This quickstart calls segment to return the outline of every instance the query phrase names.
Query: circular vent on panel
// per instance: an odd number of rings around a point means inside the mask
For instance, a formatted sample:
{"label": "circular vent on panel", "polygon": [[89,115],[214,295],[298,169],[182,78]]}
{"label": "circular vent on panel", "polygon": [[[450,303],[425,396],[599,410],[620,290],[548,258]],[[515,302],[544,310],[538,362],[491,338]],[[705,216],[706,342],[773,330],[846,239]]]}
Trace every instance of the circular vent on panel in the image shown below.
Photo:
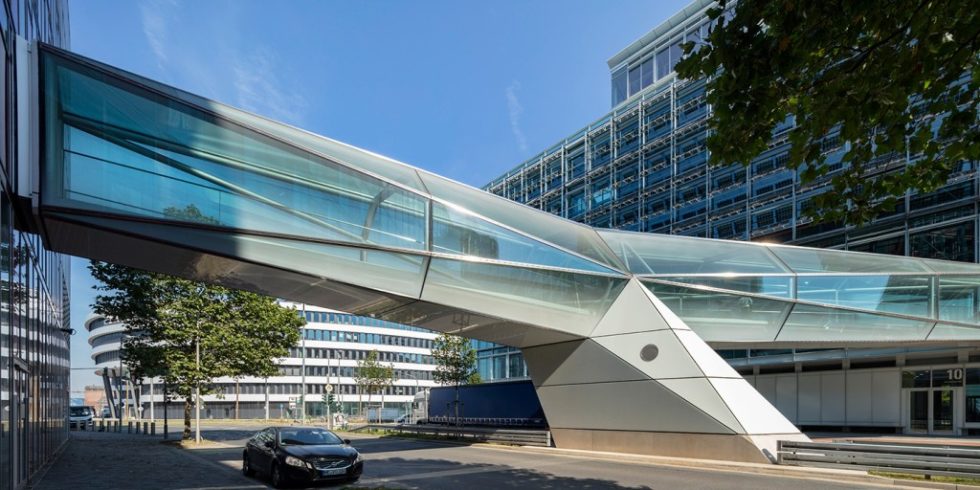
{"label": "circular vent on panel", "polygon": [[642,348],[640,352],[640,356],[643,361],[648,362],[653,361],[659,355],[659,350],[657,346],[653,344],[648,344]]}

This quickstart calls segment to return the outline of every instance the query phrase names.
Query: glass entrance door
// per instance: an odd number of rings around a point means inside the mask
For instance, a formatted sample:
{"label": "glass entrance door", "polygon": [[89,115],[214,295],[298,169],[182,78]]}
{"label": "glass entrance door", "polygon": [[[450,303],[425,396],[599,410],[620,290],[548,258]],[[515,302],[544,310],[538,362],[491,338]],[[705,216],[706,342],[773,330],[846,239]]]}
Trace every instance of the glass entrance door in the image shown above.
{"label": "glass entrance door", "polygon": [[908,390],[909,399],[908,422],[908,428],[910,432],[928,434],[950,434],[954,433],[955,407],[955,390],[951,388],[933,388],[933,389]]}
{"label": "glass entrance door", "polygon": [[929,432],[929,390],[916,390],[909,392],[909,429],[914,432],[925,433]]}

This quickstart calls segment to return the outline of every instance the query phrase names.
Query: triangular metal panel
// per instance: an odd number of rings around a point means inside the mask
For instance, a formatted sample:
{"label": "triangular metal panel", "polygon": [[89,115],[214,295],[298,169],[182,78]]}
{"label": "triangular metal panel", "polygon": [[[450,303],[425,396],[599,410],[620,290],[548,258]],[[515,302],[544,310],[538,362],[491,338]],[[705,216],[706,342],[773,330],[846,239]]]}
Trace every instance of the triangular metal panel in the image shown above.
{"label": "triangular metal panel", "polygon": [[710,381],[731,411],[748,434],[769,434],[798,433],[799,429],[787,419],[753,387],[743,379],[719,378],[710,378]]}
{"label": "triangular metal panel", "polygon": [[570,384],[580,384],[650,379],[647,375],[627,363],[592,340],[582,340],[527,348],[522,350],[529,372],[536,386],[544,386]]}
{"label": "triangular metal panel", "polygon": [[704,378],[687,378],[683,379],[672,379],[658,380],[661,384],[691,403],[706,413],[727,426],[737,433],[745,433],[744,429],[710,382]]}
{"label": "triangular metal panel", "polygon": [[671,328],[667,321],[654,308],[645,287],[636,279],[632,277],[626,285],[595,328],[591,333],[590,337],[597,337],[642,331],[661,330]]}
{"label": "triangular metal panel", "polygon": [[672,330],[653,331],[594,338],[596,342],[602,346],[634,366],[653,379],[703,377],[704,373],[688,352]]}

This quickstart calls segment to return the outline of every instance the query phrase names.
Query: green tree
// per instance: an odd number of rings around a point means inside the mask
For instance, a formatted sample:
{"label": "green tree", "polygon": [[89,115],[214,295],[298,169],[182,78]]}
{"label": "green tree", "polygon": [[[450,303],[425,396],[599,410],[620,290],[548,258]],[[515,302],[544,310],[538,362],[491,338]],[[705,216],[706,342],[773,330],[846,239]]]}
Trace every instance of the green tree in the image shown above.
{"label": "green tree", "polygon": [[[359,387],[363,387],[363,390],[369,393],[380,392],[381,400],[381,408],[384,408],[384,398],[385,390],[394,383],[394,367],[390,364],[386,365],[378,361],[378,354],[377,350],[372,350],[364,359],[358,362],[355,380]],[[378,422],[381,423],[381,410],[379,409],[377,414]]]}
{"label": "green tree", "polygon": [[436,362],[436,368],[433,375],[435,381],[441,384],[452,385],[455,389],[454,414],[456,426],[460,425],[460,414],[459,387],[464,384],[477,382],[481,381],[476,366],[476,353],[469,340],[458,336],[442,333],[436,339],[433,344],[432,355]]}
{"label": "green tree", "polygon": [[[93,305],[94,312],[126,323],[127,335],[121,355],[134,377],[162,377],[170,388],[171,393],[184,399],[184,439],[191,435],[191,413],[195,388],[200,387],[203,394],[212,391],[210,380],[222,376],[239,378],[245,376],[267,377],[279,373],[275,360],[284,357],[299,338],[299,329],[305,322],[293,309],[280,306],[273,299],[252,293],[185,280],[117,265],[94,261],[88,266],[93,276],[100,283],[94,286],[99,292]],[[196,347],[200,347],[200,364],[196,358]]]}
{"label": "green tree", "polygon": [[[734,6],[734,17],[713,29],[705,43],[689,43],[684,47],[689,56],[675,67],[681,78],[709,77],[707,101],[713,109],[707,146],[714,164],[747,163],[766,149],[777,126],[792,117],[796,126],[787,134],[790,145],[788,168],[798,169],[802,185],[829,179],[829,191],[817,196],[807,211],[814,219],[860,224],[894,208],[906,191],[930,192],[945,184],[949,174],[966,161],[980,159],[980,135],[977,106],[980,76],[980,4],[976,1],[889,0],[816,1],[796,0],[739,0]],[[833,172],[825,162],[827,147],[837,146],[827,136],[836,131],[845,148],[843,169]],[[709,15],[717,20],[729,1],[723,0]],[[891,162],[901,162],[909,154],[912,163],[888,168]]]}

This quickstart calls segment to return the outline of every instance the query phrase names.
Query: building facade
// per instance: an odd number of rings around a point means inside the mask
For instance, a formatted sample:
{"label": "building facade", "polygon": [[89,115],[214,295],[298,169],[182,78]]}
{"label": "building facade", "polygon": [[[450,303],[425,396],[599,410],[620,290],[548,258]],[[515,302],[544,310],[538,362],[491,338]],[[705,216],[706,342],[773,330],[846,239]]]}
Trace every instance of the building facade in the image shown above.
{"label": "building facade", "polygon": [[[774,242],[835,249],[975,262],[978,256],[978,162],[965,161],[951,173],[945,187],[928,194],[908,193],[896,210],[861,228],[811,222],[803,213],[811,197],[827,191],[829,181],[842,166],[848,144],[832,132],[822,142],[831,171],[820,181],[802,185],[796,172],[785,167],[793,121],[788,120],[776,130],[768,149],[748,165],[709,166],[705,145],[711,108],[705,100],[705,80],[679,80],[672,69],[682,55],[681,43],[703,41],[714,24],[705,16],[714,1],[697,0],[609,59],[612,109],[604,116],[487,184],[485,190],[544,211],[597,227],[712,238]],[[789,419],[800,427],[856,427],[894,431],[959,434],[980,432],[980,350],[972,344],[940,348],[864,349],[827,348],[783,349],[720,346],[717,351]],[[871,175],[896,171],[916,156],[893,155],[869,169]],[[522,373],[523,369],[496,369],[487,362],[480,367],[485,380],[507,379],[511,372]],[[481,359],[509,356],[508,348],[486,345],[477,352]],[[979,307],[974,298],[965,297],[973,311]]]}
{"label": "building facade", "polygon": [[69,263],[67,257],[47,251],[31,223],[30,202],[24,203],[15,197],[19,175],[17,165],[31,149],[28,143],[29,125],[25,123],[29,85],[14,75],[29,63],[19,50],[23,40],[41,40],[62,47],[70,46],[67,1],[49,0],[3,0],[0,12],[1,42],[3,72],[0,76],[0,220],[0,281],[3,293],[0,297],[0,489],[20,488],[29,483],[32,477],[67,440],[70,362],[68,337],[71,333],[69,314]]}
{"label": "building facade", "polygon": [[[216,392],[202,397],[202,418],[214,419],[235,418],[268,418],[281,419],[296,418],[301,415],[300,404],[305,400],[307,417],[320,418],[326,416],[326,394],[333,393],[341,413],[353,417],[381,404],[380,393],[362,393],[355,380],[357,365],[373,351],[377,351],[379,362],[394,367],[395,381],[385,390],[384,405],[402,414],[409,413],[415,393],[436,386],[431,373],[436,369],[430,348],[437,335],[428,330],[366,317],[356,316],[312,306],[283,302],[285,306],[294,308],[307,319],[298,345],[290,349],[289,356],[279,361],[280,375],[271,378],[216,379],[213,387]],[[100,317],[94,317],[88,321],[92,351],[98,375],[103,376],[119,401],[119,386],[129,407],[142,407],[138,410],[130,409],[126,415],[130,417],[163,418],[163,386],[159,380],[143,380],[137,402],[125,397],[126,388],[115,373],[126,370],[118,357],[126,326],[118,322],[106,322]],[[170,403],[167,416],[178,419],[183,417],[182,403]]]}

